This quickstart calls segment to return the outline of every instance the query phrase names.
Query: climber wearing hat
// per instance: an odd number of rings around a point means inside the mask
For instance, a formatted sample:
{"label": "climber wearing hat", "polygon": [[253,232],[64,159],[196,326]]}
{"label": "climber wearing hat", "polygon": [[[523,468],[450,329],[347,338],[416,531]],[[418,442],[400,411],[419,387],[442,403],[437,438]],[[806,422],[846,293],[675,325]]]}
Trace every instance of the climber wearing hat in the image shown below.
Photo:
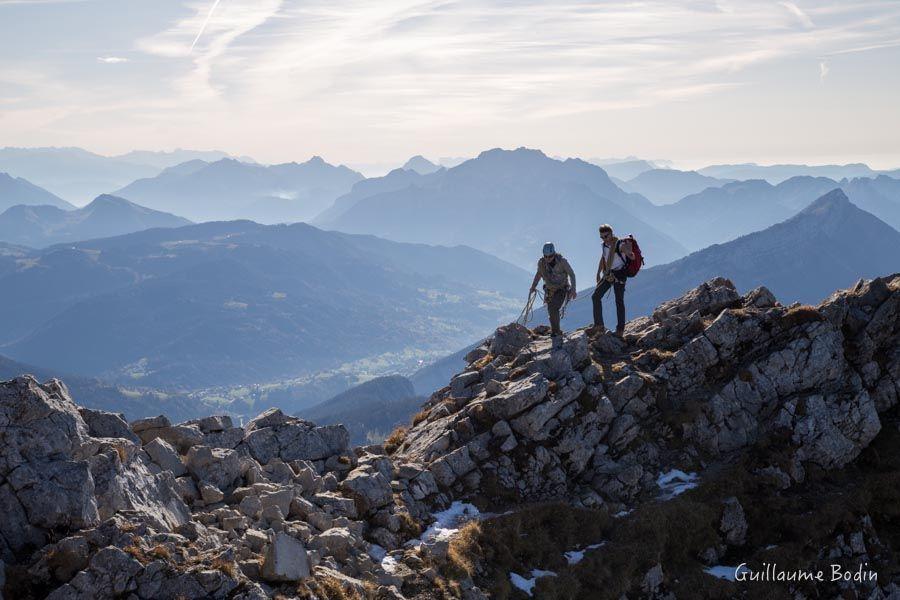
{"label": "climber wearing hat", "polygon": [[538,261],[537,270],[529,292],[534,293],[540,280],[544,280],[544,300],[547,305],[552,336],[559,336],[563,333],[560,328],[560,310],[565,303],[576,298],[576,279],[575,274],[569,263],[561,254],[557,253],[553,243],[548,242],[543,245],[543,257]]}

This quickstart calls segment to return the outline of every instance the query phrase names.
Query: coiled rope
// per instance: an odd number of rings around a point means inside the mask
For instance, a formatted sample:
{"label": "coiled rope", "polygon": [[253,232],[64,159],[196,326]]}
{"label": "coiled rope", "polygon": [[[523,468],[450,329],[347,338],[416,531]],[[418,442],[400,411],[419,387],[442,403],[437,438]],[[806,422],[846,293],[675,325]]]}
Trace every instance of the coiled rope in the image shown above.
{"label": "coiled rope", "polygon": [[533,306],[536,298],[539,294],[543,302],[543,295],[535,289],[535,290],[529,292],[529,295],[525,306],[518,317],[515,322],[524,326],[533,318]]}
{"label": "coiled rope", "polygon": [[[515,322],[525,326],[533,319],[534,305],[536,298],[540,298],[543,303],[548,303],[548,296],[537,290],[532,291],[534,292],[530,292],[525,306],[518,317]],[[560,320],[564,319],[567,306],[570,300],[569,293],[570,292],[566,291],[564,300],[560,310]]]}

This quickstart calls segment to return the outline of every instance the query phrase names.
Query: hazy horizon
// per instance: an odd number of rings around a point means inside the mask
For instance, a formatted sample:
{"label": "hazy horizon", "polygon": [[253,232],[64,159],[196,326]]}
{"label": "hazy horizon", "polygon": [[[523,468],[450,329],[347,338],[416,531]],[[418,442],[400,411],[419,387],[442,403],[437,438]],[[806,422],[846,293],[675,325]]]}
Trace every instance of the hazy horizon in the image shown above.
{"label": "hazy horizon", "polygon": [[[884,163],[884,167],[878,163],[859,159],[850,159],[839,162],[815,162],[801,159],[779,162],[769,161],[737,160],[730,161],[715,159],[705,160],[682,160],[665,157],[650,158],[643,156],[585,156],[549,154],[541,148],[527,148],[542,151],[553,160],[580,159],[593,163],[603,168],[604,163],[612,164],[616,163],[643,160],[654,164],[661,169],[694,170],[721,164],[739,165],[744,164],[752,164],[762,167],[785,165],[803,165],[811,167],[834,166],[841,166],[853,164],[864,164],[877,171],[889,171],[900,167],[900,157],[897,163]],[[429,156],[417,153],[392,161],[370,162],[359,162],[334,160],[317,153],[302,156],[288,157],[272,162],[257,160],[255,156],[237,152],[228,152],[228,158],[243,161],[255,161],[262,165],[282,164],[291,162],[302,163],[318,157],[335,166],[345,166],[361,173],[367,177],[379,177],[402,165],[415,156],[421,156],[433,163],[450,168],[464,161],[475,158],[482,152],[498,148],[509,151],[517,149],[512,147],[493,146],[484,148],[467,157]],[[132,152],[155,152],[171,154],[179,151],[190,152],[227,152],[220,148],[197,148],[180,146],[157,148],[136,147],[120,152],[104,152],[82,146],[2,146],[0,149],[40,150],[51,149],[56,150],[77,149],[108,158],[119,158]]]}
{"label": "hazy horizon", "polygon": [[838,3],[682,0],[675,2],[573,2],[562,5],[536,0],[514,3],[497,0],[458,2],[391,1],[386,3],[213,0],[164,3],[126,3],[109,0],[0,0],[0,144],[11,146],[79,146],[109,156],[135,149],[212,148],[270,163],[304,160],[314,154],[340,164],[400,164],[411,156],[473,156],[488,148],[538,147],[551,156],[605,157],[616,156],[663,157],[685,169],[725,162],[833,164],[864,162],[879,170],[900,167],[900,4],[894,2]]}

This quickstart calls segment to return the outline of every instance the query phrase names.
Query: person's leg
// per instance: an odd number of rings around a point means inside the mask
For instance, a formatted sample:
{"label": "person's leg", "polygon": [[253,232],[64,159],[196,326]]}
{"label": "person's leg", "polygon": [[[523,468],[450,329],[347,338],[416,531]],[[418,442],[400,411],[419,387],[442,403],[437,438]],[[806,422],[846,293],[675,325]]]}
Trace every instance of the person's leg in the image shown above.
{"label": "person's leg", "polygon": [[602,306],[602,299],[604,294],[609,290],[610,285],[609,281],[604,281],[600,283],[592,294],[593,314],[593,323],[595,328],[605,329]]}
{"label": "person's leg", "polygon": [[565,298],[565,290],[558,290],[551,293],[548,303],[548,313],[551,326],[551,335],[561,335],[560,320],[560,311]]}
{"label": "person's leg", "polygon": [[624,301],[625,285],[624,281],[620,283],[615,283],[613,287],[614,291],[617,314],[617,333],[621,334],[624,330],[626,321],[625,316],[625,308]]}

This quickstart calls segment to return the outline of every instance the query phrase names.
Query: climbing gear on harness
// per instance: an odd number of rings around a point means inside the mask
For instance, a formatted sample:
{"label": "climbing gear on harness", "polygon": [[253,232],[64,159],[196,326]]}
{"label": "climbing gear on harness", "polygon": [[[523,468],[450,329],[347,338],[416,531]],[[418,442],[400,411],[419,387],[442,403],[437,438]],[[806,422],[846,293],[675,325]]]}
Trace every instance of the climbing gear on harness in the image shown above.
{"label": "climbing gear on harness", "polygon": [[544,284],[544,301],[548,306],[553,295],[561,290],[564,294],[564,299],[560,309],[560,321],[564,319],[567,306],[570,300],[570,294],[571,286],[568,285],[560,287],[551,287]]}

